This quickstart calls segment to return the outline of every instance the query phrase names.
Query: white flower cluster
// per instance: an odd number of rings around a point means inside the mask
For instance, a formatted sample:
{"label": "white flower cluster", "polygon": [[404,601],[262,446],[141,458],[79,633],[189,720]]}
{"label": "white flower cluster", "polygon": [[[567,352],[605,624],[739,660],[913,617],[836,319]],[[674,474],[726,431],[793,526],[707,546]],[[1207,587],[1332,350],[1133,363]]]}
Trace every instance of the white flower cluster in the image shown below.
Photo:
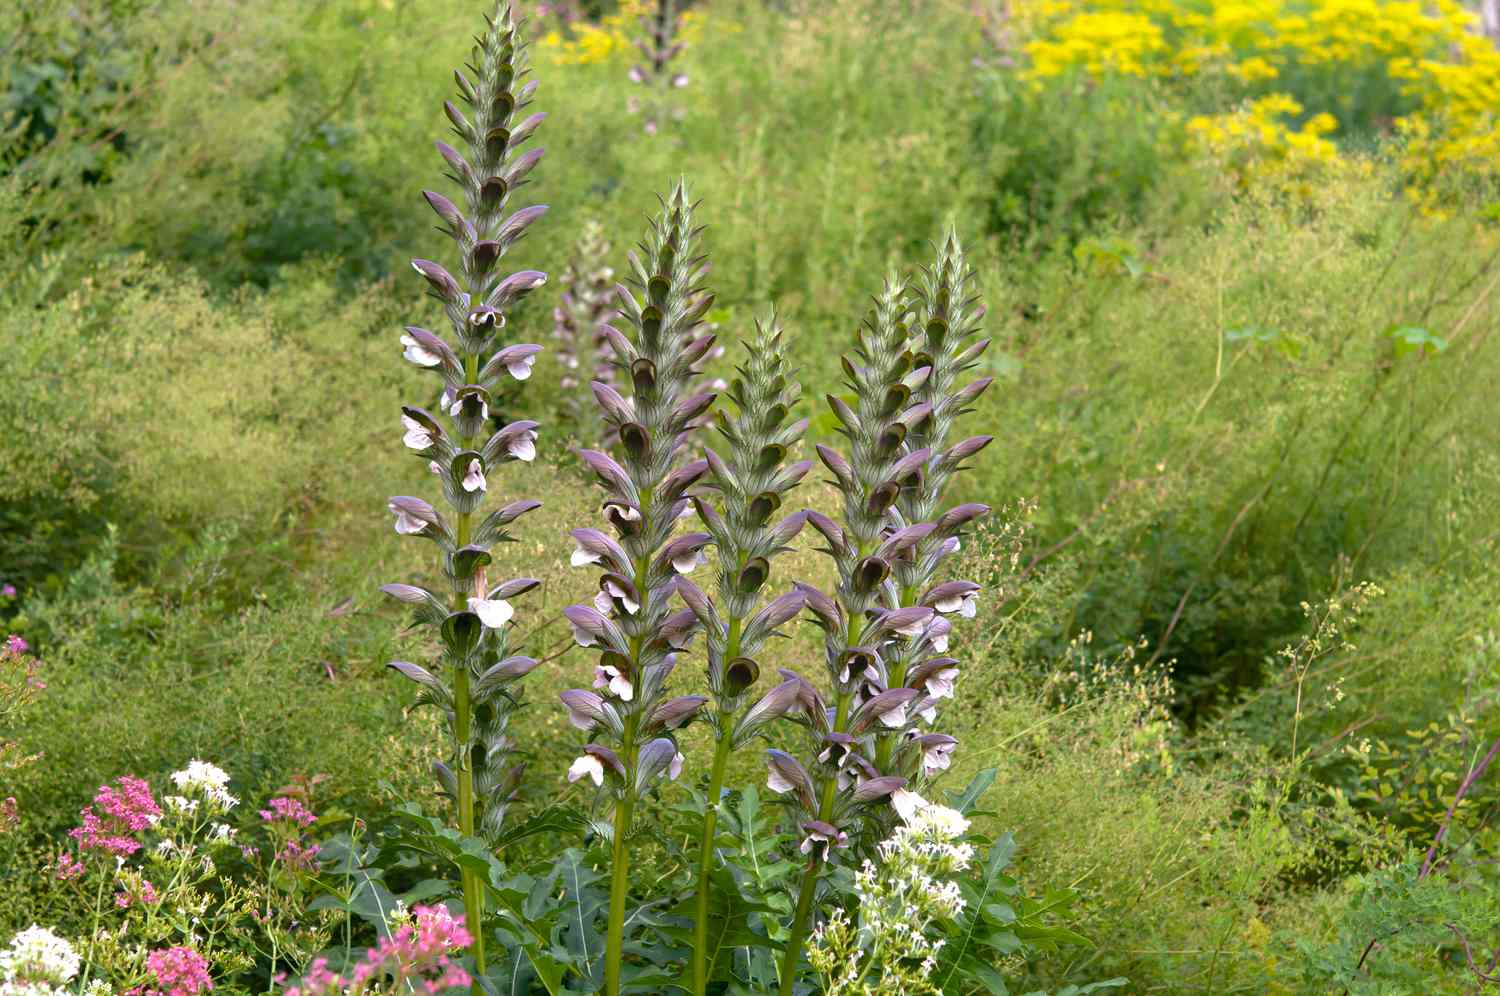
{"label": "white flower cluster", "polygon": [[239,800],[228,792],[229,775],[220,768],[208,762],[193,758],[184,770],[174,772],[171,776],[174,783],[184,795],[167,797],[167,802],[176,809],[189,814],[197,810],[197,801],[184,796],[198,796],[223,809],[230,809],[237,805]]}
{"label": "white flower cluster", "polygon": [[973,847],[961,840],[970,822],[954,809],[927,802],[915,793],[899,790],[893,796],[893,804],[904,821],[877,849],[879,864],[867,860],[855,878],[859,920],[856,926],[840,911],[814,933],[809,959],[824,979],[826,996],[938,993],[929,979],[944,941],[928,934],[934,923],[956,919],[966,905],[958,883],[944,877],[968,868],[974,857]]}
{"label": "white flower cluster", "polygon": [[0,996],[61,996],[65,985],[77,975],[81,967],[81,958],[68,941],[46,928],[34,924],[13,937],[9,947],[0,954]]}

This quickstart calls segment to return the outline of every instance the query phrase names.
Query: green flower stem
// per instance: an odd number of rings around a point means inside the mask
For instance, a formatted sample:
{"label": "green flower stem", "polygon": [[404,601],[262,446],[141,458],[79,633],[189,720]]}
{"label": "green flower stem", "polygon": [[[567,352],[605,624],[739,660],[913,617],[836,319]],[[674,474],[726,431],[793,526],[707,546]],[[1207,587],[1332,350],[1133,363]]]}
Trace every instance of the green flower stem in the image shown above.
{"label": "green flower stem", "polygon": [[[813,898],[823,857],[818,848],[814,847],[799,893],[781,971],[780,996],[792,996],[796,975],[805,943]],[[827,822],[831,817],[837,786],[837,775],[832,775],[827,782],[820,802],[819,819]],[[852,698],[851,693],[841,693],[837,700],[834,732],[846,732]],[[850,621],[850,640],[856,642],[859,623]]]}
{"label": "green flower stem", "polygon": [[[474,788],[470,739],[472,735],[472,715],[471,676],[466,662],[462,662],[456,669],[454,681],[455,737],[458,754],[455,775],[458,785],[459,830],[464,837],[474,837]],[[476,976],[482,977],[486,970],[483,923],[484,903],[483,883],[477,872],[466,867],[461,869],[466,926],[474,940],[469,950],[475,959]],[[470,542],[471,513],[461,513],[457,516],[456,533],[456,546],[460,548]],[[466,379],[471,383],[477,379],[478,355],[465,355]],[[456,597],[455,611],[464,611],[467,607],[466,596],[461,594]],[[473,996],[481,996],[482,990],[476,978],[472,991]],[[470,448],[471,438],[465,437],[462,441],[464,448]]]}
{"label": "green flower stem", "polygon": [[[695,916],[695,935],[692,967],[694,996],[705,996],[707,983],[707,943],[710,884],[719,802],[733,738],[733,713],[721,711],[719,715],[719,734],[705,804],[704,827],[700,843],[699,868]],[[724,660],[731,661],[739,655],[742,619],[731,617]]]}
{"label": "green flower stem", "polygon": [[[606,937],[605,992],[608,996],[618,996],[620,991],[625,909],[629,875],[629,853],[627,844],[635,803],[635,779],[638,756],[637,735],[640,716],[637,712],[625,718],[621,761],[625,770],[625,782],[621,798],[616,802],[612,854],[610,909]],[[634,565],[634,582],[636,589],[646,597],[650,558],[647,554],[638,558]],[[630,650],[631,663],[636,673],[632,675],[633,680],[639,681],[639,663],[644,641],[641,636],[631,637]],[[650,506],[653,488],[643,489],[640,504],[644,509]],[[649,518],[643,515],[642,530],[649,529]]]}
{"label": "green flower stem", "polygon": [[[627,788],[625,793],[617,803],[616,808],[612,855],[611,893],[606,952],[605,989],[606,996],[618,996],[621,988],[621,970],[626,896],[628,889],[629,855],[626,839],[629,832],[635,800],[633,790]],[[626,750],[625,764],[627,773],[635,771],[633,742]],[[626,730],[627,736],[633,741],[633,722]]]}
{"label": "green flower stem", "polygon": [[822,858],[816,850],[809,863],[800,888],[791,931],[782,966],[779,992],[781,996],[793,996],[797,969],[806,938],[806,931]]}

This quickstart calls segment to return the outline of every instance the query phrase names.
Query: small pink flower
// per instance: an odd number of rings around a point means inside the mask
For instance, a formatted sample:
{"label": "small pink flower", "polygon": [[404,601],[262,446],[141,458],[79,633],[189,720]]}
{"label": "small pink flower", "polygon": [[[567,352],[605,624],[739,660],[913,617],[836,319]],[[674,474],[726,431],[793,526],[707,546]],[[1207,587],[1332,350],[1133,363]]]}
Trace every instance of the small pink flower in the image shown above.
{"label": "small pink flower", "polygon": [[18,656],[27,653],[30,649],[30,645],[19,635],[12,634],[6,637],[6,649],[11,653]]}
{"label": "small pink flower", "polygon": [[206,959],[190,947],[179,946],[150,952],[147,959],[147,966],[156,978],[164,996],[196,996],[214,988],[209,972],[209,965]]}
{"label": "small pink flower", "polygon": [[81,850],[100,850],[118,857],[126,857],[138,850],[141,845],[134,835],[155,824],[162,813],[151,794],[150,787],[144,780],[128,775],[116,779],[115,786],[100,786],[92,803],[80,812],[81,824],[68,833],[78,842]]}
{"label": "small pink flower", "polygon": [[260,817],[267,822],[284,822],[304,826],[310,826],[317,818],[301,801],[290,797],[275,797],[268,801],[268,809],[259,810]]}
{"label": "small pink flower", "polygon": [[14,585],[7,583],[0,587],[0,596],[8,599],[16,597],[17,591]]}
{"label": "small pink flower", "polygon": [[68,881],[76,879],[82,876],[86,870],[85,865],[68,852],[64,852],[58,856],[55,877],[61,881]]}
{"label": "small pink flower", "polygon": [[292,868],[309,871],[316,867],[316,859],[321,850],[319,844],[303,844],[297,840],[288,840],[275,854],[276,860]]}

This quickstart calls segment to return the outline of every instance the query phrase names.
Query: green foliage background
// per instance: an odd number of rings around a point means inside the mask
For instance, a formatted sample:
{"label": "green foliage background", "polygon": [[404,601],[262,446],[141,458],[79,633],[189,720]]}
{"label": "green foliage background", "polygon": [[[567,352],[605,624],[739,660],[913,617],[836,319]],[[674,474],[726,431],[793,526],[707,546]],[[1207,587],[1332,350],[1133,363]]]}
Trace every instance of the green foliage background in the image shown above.
{"label": "green foliage background", "polygon": [[[1495,539],[1500,529],[1499,363],[1500,239],[1482,197],[1439,220],[1407,208],[1380,150],[1309,203],[1239,190],[1161,138],[1162,97],[1133,87],[1027,89],[994,68],[965,5],[767,5],[719,3],[688,60],[684,120],[649,139],[625,110],[619,61],[539,68],[547,156],[528,192],[553,208],[519,251],[527,263],[558,274],[587,218],[603,220],[620,264],[658,190],[685,173],[701,194],[726,340],[773,303],[791,329],[810,399],[831,388],[850,332],[887,267],[913,265],[950,220],[974,247],[994,341],[985,359],[997,379],[971,424],[996,436],[963,497],[1037,504],[1020,558],[1020,592],[964,633],[963,776],[993,764],[992,829],[1014,831],[1025,881],[1081,890],[1087,949],[1003,970],[1020,985],[1059,987],[1121,973],[1138,992],[1460,992],[1473,983],[1448,921],[1486,951],[1500,945],[1493,917],[1498,771],[1460,807],[1443,876],[1417,883],[1415,871],[1465,771],[1499,733]],[[403,260],[434,248],[419,190],[437,185],[440,100],[475,13],[469,2],[40,0],[0,12],[0,33],[17,39],[0,66],[0,578],[21,589],[0,618],[39,648],[50,689],[17,736],[45,760],[11,778],[26,821],[0,848],[0,931],[68,916],[38,870],[95,785],[123,771],[159,777],[194,755],[215,758],[252,794],[302,772],[327,772],[348,812],[372,814],[395,797],[423,798],[430,727],[383,663],[419,653],[375,587],[421,570],[417,553],[390,534],[383,498],[424,486],[422,468],[399,457],[397,407],[418,382],[398,359],[397,328],[431,311]],[[596,514],[561,438],[543,435],[546,456],[499,488],[549,498],[512,556],[548,585],[521,621],[533,648],[550,651],[566,638],[555,611],[580,596],[563,533]],[[1275,653],[1307,630],[1302,606],[1358,579],[1389,592],[1306,684],[1299,759],[1288,753],[1296,689]],[[531,678],[532,803],[561,794],[571,736],[550,702],[584,665],[566,653]],[[543,362],[520,403],[547,425],[559,371]],[[999,580],[1014,574],[1000,539],[979,537],[973,569]],[[546,343],[552,302],[543,294],[514,324],[520,338]],[[1355,972],[1365,941],[1386,930],[1380,955]],[[781,663],[805,663],[811,638],[783,649]]]}

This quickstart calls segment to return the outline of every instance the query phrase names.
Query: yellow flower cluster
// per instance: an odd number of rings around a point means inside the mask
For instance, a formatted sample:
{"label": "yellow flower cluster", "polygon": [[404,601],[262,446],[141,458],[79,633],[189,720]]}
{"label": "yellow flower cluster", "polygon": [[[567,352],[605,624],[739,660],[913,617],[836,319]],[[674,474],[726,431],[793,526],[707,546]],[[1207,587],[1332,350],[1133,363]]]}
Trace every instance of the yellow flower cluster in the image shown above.
{"label": "yellow flower cluster", "polygon": [[[1272,80],[1288,91],[1297,89],[1289,77],[1317,77],[1335,84],[1321,91],[1353,90],[1366,81],[1386,86],[1403,105],[1394,120],[1363,123],[1393,129],[1404,139],[1402,164],[1415,185],[1426,186],[1446,171],[1500,179],[1500,51],[1475,30],[1477,17],[1456,0],[1021,0],[1017,13],[1029,62],[1024,74],[1035,82],[1079,71],[1096,76],[1115,74],[1180,83],[1213,74],[1237,85],[1241,97],[1261,97],[1227,113],[1191,118],[1188,129],[1216,156],[1235,148],[1242,160],[1260,159],[1253,172],[1273,172],[1278,165],[1294,170],[1333,159],[1336,150],[1326,136],[1339,126],[1325,107],[1304,108],[1287,93],[1264,94]],[[1296,129],[1283,121],[1308,112],[1315,114]]]}
{"label": "yellow flower cluster", "polygon": [[1187,132],[1244,187],[1257,180],[1270,181],[1282,186],[1306,184],[1320,169],[1338,162],[1337,147],[1325,136],[1337,129],[1337,122],[1326,112],[1313,115],[1298,128],[1285,121],[1301,116],[1304,109],[1300,103],[1285,94],[1272,94],[1246,103],[1230,113],[1191,117],[1186,124]]}
{"label": "yellow flower cluster", "polygon": [[582,65],[605,62],[619,53],[633,48],[632,33],[645,9],[644,0],[625,0],[617,13],[604,16],[598,23],[582,21],[569,25],[566,32],[553,29],[538,40],[537,47],[540,53],[555,65]]}
{"label": "yellow flower cluster", "polygon": [[[624,53],[638,52],[633,41],[640,33],[640,19],[654,10],[655,5],[649,0],[621,0],[618,12],[604,16],[597,22],[580,21],[568,26],[567,31],[551,30],[538,40],[537,49],[555,65],[582,65],[606,62]],[[679,15],[679,38],[691,42],[701,30],[703,14],[696,10],[688,10]]]}

